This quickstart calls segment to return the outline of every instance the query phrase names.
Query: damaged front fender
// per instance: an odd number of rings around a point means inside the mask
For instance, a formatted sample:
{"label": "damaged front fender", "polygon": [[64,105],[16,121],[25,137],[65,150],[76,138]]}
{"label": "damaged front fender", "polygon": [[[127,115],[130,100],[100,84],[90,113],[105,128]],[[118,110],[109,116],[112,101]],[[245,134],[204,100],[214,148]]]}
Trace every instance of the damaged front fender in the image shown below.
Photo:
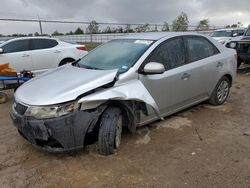
{"label": "damaged front fender", "polygon": [[[82,104],[83,109],[85,105],[89,107],[90,106],[94,108],[109,100],[132,100],[140,102],[143,102],[152,107],[157,115],[159,116],[160,112],[158,107],[155,101],[151,95],[140,80],[134,80],[122,85],[114,86],[110,88],[91,94],[80,99],[78,102]],[[89,104],[94,104],[92,105]]]}

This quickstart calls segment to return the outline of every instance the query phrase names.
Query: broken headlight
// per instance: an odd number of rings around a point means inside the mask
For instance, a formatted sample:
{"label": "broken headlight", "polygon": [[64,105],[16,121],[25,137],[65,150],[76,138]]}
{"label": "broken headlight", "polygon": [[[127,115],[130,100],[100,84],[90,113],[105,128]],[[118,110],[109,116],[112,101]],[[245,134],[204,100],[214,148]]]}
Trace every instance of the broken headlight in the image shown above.
{"label": "broken headlight", "polygon": [[75,102],[71,102],[69,103],[61,104],[49,106],[32,106],[28,107],[28,108],[25,113],[25,116],[35,117],[37,119],[45,119],[59,117],[66,115],[72,112],[77,109],[79,109],[80,104],[79,104]]}
{"label": "broken headlight", "polygon": [[236,42],[231,42],[230,44],[230,48],[236,48],[237,44]]}

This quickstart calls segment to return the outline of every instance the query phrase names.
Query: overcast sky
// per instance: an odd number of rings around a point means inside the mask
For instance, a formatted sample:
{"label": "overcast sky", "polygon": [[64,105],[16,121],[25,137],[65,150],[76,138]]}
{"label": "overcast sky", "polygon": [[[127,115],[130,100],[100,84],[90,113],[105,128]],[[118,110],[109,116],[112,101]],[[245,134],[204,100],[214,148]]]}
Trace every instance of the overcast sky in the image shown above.
{"label": "overcast sky", "polygon": [[[95,20],[98,22],[111,22],[134,23],[162,23],[166,21],[170,24],[181,12],[185,12],[188,14],[190,25],[197,25],[197,22],[202,19],[209,18],[210,25],[221,26],[241,22],[246,26],[250,23],[250,0],[168,0],[6,0],[1,2],[0,18],[29,18],[34,19],[39,16],[42,19],[64,20],[85,21]],[[27,33],[33,33],[40,30],[38,24],[34,23],[4,22],[0,21],[0,34]],[[79,25],[63,24],[43,24],[43,29],[45,33],[50,33],[57,29],[60,32],[67,32],[74,29]]]}

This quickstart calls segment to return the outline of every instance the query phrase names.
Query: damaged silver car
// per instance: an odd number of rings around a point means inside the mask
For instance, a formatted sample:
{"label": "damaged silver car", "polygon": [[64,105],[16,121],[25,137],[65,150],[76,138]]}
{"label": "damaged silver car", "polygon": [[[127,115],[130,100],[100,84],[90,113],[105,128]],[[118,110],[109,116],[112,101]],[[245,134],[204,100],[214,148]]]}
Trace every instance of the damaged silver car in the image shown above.
{"label": "damaged silver car", "polygon": [[30,80],[16,91],[11,116],[15,125],[22,136],[35,146],[50,152],[72,151],[83,148],[91,134],[97,137],[97,147],[100,154],[108,155],[113,153],[118,149],[121,142],[122,130],[126,128],[133,134],[138,127],[160,119],[203,101],[208,101],[214,105],[222,105],[226,100],[236,74],[236,50],[228,49],[209,37],[191,33],[168,33],[147,33],[130,35],[110,41],[92,51],[82,59],[71,64],[60,67],[43,75]]}

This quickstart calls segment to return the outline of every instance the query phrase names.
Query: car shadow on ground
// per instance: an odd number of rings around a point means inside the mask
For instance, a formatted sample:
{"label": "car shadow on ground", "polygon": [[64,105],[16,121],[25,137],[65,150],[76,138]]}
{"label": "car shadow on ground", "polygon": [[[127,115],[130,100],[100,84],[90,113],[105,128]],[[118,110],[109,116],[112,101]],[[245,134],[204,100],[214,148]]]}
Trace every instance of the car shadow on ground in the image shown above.
{"label": "car shadow on ground", "polygon": [[244,64],[242,65],[241,65],[237,71],[237,73],[242,74],[250,74],[250,65]]}

